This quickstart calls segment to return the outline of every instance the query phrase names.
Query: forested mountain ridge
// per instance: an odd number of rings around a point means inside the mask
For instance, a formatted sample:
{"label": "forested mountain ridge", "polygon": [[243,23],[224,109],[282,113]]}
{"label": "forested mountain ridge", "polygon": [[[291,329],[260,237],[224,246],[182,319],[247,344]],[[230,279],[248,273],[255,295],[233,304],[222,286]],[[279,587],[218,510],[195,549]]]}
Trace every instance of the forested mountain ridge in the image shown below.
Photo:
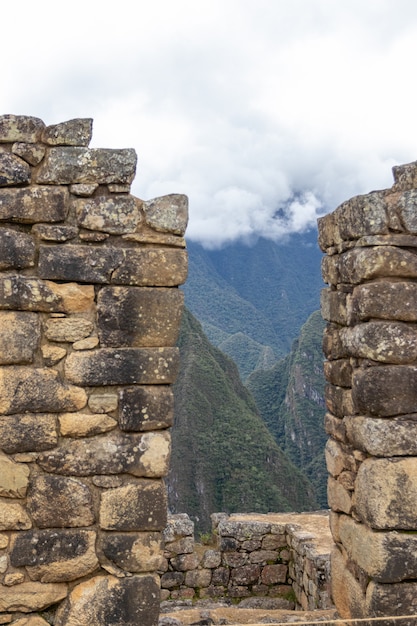
{"label": "forested mountain ridge", "polygon": [[175,402],[175,422],[172,432],[172,455],[171,470],[167,480],[169,505],[172,512],[187,512],[196,522],[199,530],[207,530],[210,526],[209,514],[216,511],[237,512],[299,511],[317,508],[313,487],[302,473],[286,456],[279,447],[260,416],[250,393],[241,383],[237,369],[233,361],[210,343],[205,336],[199,322],[185,309],[179,342],[181,369],[174,388]]}
{"label": "forested mountain ridge", "polygon": [[294,235],[286,242],[280,244],[260,237],[253,246],[237,243],[218,250],[206,250],[200,245],[192,242],[188,243],[189,263],[189,275],[184,288],[187,306],[202,324],[204,331],[212,343],[231,356],[237,364],[243,380],[254,370],[269,368],[290,351],[293,340],[298,336],[299,330],[310,314],[319,308],[319,295],[322,284],[320,273],[320,260],[322,255],[317,245],[317,232],[301,235]]}

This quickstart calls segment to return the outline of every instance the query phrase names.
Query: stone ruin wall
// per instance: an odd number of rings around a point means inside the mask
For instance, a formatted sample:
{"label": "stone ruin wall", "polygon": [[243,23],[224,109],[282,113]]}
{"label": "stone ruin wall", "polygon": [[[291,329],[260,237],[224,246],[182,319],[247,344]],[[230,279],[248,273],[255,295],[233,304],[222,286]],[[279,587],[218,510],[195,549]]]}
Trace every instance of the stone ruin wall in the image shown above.
{"label": "stone ruin wall", "polygon": [[163,560],[162,533],[167,521],[167,504],[163,478],[168,468],[173,407],[172,383],[178,371],[177,337],[183,305],[182,292],[176,288],[186,280],[187,266],[184,236],[187,219],[187,197],[177,194],[144,202],[129,193],[136,166],[135,150],[89,149],[93,120],[78,119],[47,127],[39,118],[5,115],[0,118],[0,624],[43,626],[53,619],[56,626],[119,624],[157,624],[160,598],[158,570]]}
{"label": "stone ruin wall", "polygon": [[335,544],[332,556],[332,592],[337,609],[343,618],[417,615],[417,200],[417,162],[393,168],[394,182],[393,188],[353,198],[319,221],[319,239],[321,247],[327,254],[323,262],[323,277],[329,287],[322,292],[322,313],[328,323],[324,338],[327,413],[325,423],[329,439],[326,448],[326,457],[329,474],[328,497],[331,510],[331,529]]}

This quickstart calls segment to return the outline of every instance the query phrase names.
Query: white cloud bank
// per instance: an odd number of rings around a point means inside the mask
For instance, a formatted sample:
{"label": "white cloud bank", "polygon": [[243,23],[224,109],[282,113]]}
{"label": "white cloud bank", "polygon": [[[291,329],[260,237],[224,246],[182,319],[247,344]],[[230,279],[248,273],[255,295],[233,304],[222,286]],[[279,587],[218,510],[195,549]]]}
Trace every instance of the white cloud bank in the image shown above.
{"label": "white cloud bank", "polygon": [[353,195],[392,185],[391,165],[417,159],[414,62],[417,57],[417,4],[412,0],[263,0],[123,0],[116,3],[74,0],[66,5],[46,0],[14,2],[7,0],[2,4],[2,84],[0,92],[0,112],[36,115],[49,124],[75,117],[94,117],[93,146],[136,148],[140,160],[133,192],[144,199],[172,192],[187,193],[190,199],[189,237],[210,246],[261,235],[277,239],[313,226],[317,217]]}

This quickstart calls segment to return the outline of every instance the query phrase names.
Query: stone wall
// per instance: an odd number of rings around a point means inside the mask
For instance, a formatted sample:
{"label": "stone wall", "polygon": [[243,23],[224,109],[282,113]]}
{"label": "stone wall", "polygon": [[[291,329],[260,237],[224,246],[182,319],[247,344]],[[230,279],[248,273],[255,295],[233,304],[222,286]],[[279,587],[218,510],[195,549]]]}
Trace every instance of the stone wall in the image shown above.
{"label": "stone wall", "polygon": [[194,542],[194,523],[184,514],[171,516],[164,534],[165,544],[165,561],[161,570],[161,597],[167,610],[172,602],[193,603],[198,600],[207,599],[237,603],[241,606],[277,609],[301,609],[305,610],[326,609],[332,606],[330,598],[330,552],[332,541],[329,529],[327,512],[296,514],[234,514],[230,516],[220,513],[212,515],[213,532],[209,546]]}
{"label": "stone wall", "polygon": [[173,419],[173,395],[170,387],[178,370],[177,336],[183,303],[178,285],[185,281],[187,269],[184,235],[187,219],[187,198],[177,194],[144,202],[129,193],[136,166],[135,150],[89,149],[93,121],[83,118],[48,127],[38,118],[5,115],[0,121],[0,623],[39,626],[52,622],[57,626],[90,626],[108,624],[157,624],[160,600],[158,571],[163,561],[162,532],[166,525],[167,506],[163,477],[167,472],[170,450],[169,428]]}
{"label": "stone wall", "polygon": [[344,203],[333,213],[319,220],[320,246],[327,254],[323,263],[323,277],[329,287],[322,292],[322,315],[329,322],[324,336],[325,374],[328,382],[326,428],[330,438],[325,449],[329,475],[328,495],[331,508],[331,527],[335,543],[332,558],[333,599],[342,618],[417,614],[417,262],[417,162],[393,168],[395,184],[389,189],[354,198]]}

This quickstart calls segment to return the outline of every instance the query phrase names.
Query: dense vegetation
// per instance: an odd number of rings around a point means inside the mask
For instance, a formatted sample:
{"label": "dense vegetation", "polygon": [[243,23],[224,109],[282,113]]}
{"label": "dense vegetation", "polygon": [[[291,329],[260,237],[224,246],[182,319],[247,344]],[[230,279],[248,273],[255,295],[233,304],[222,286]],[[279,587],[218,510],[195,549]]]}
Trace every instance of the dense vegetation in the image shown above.
{"label": "dense vegetation", "polygon": [[302,473],[283,453],[259,415],[251,395],[241,383],[237,369],[232,360],[208,342],[198,321],[187,310],[184,315],[179,344],[181,355],[181,370],[175,388],[175,424],[173,430],[173,455],[168,484],[170,510],[188,513],[195,519],[200,530],[207,530],[210,526],[209,514],[216,511],[266,512],[270,511],[307,510],[317,507],[312,487]]}

